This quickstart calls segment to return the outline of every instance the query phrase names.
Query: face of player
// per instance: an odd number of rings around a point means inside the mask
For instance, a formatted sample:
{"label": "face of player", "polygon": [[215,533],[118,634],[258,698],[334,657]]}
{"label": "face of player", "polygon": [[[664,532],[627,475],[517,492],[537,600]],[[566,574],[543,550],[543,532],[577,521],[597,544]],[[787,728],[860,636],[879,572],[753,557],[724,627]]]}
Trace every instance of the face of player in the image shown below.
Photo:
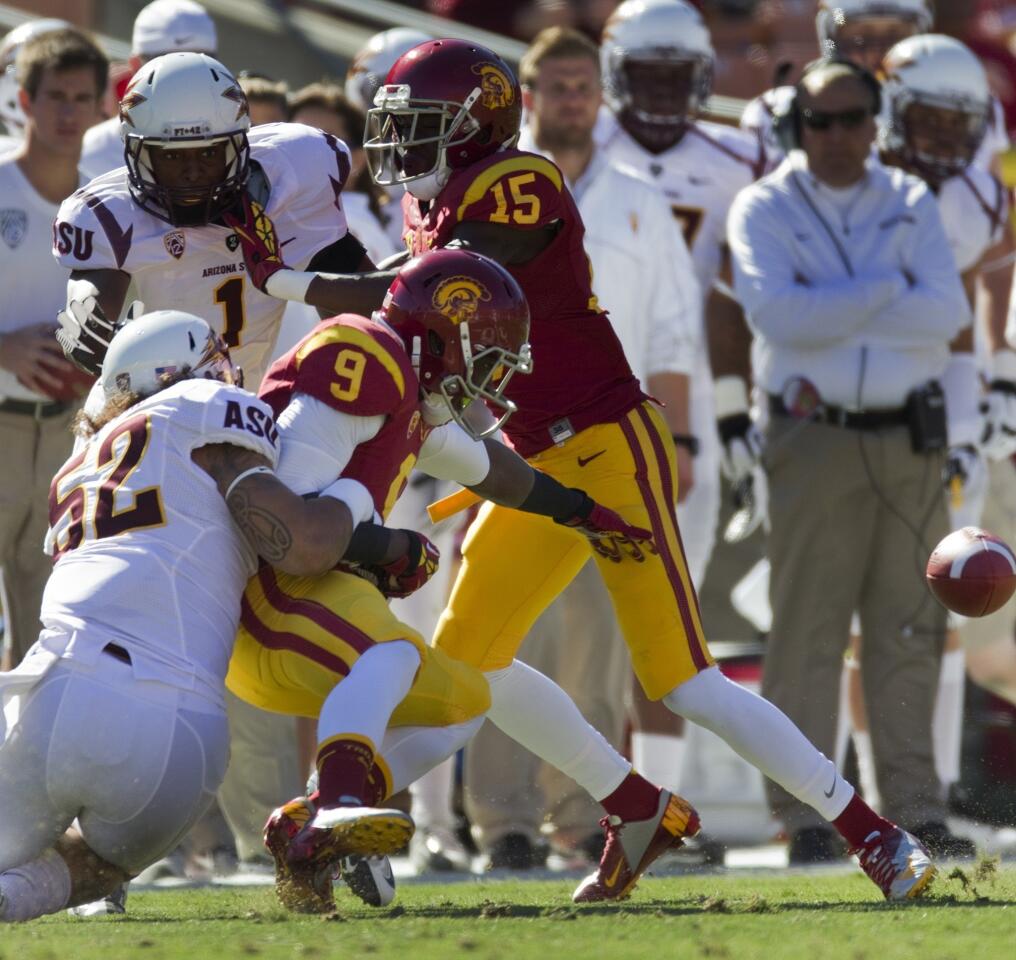
{"label": "face of player", "polygon": [[20,91],[21,104],[28,117],[32,138],[53,154],[68,157],[77,157],[80,153],[82,139],[85,131],[100,119],[99,106],[101,92],[97,89],[95,71],[89,67],[59,70],[45,69],[34,98],[29,98],[26,91]]}
{"label": "face of player", "polygon": [[601,99],[600,74],[598,64],[588,57],[546,59],[540,66],[536,80],[528,92],[527,103],[535,135],[542,147],[552,150],[563,148],[582,148],[590,145]]}
{"label": "face of player", "polygon": [[650,151],[661,152],[679,141],[686,127],[690,101],[694,91],[695,65],[689,62],[645,61],[627,60],[623,67],[630,102],[619,118],[621,123],[637,142]]}
{"label": "face of player", "polygon": [[435,169],[438,161],[439,144],[436,139],[441,135],[444,124],[443,114],[436,112],[423,112],[416,115],[415,129],[412,116],[405,115],[395,116],[395,126],[397,138],[401,141],[428,141],[398,152],[396,160],[405,177],[413,177],[423,175]]}
{"label": "face of player", "polygon": [[210,190],[224,181],[227,174],[227,143],[224,141],[210,145],[197,147],[154,147],[150,148],[152,171],[158,186],[174,190],[174,203],[181,206],[188,206],[206,202]]}
{"label": "face of player", "polygon": [[801,94],[801,146],[807,155],[810,171],[818,180],[834,188],[848,187],[863,177],[876,132],[871,93],[860,79],[852,76],[840,76],[821,85],[817,83]]}
{"label": "face of player", "polygon": [[904,119],[908,146],[913,154],[935,158],[945,162],[962,161],[964,165],[970,162],[976,149],[976,140],[973,129],[977,126],[977,119],[965,112],[919,103],[912,103],[907,107]]}
{"label": "face of player", "polygon": [[880,72],[885,55],[897,43],[915,34],[916,28],[912,22],[895,17],[876,17],[849,21],[837,29],[835,42],[838,55],[850,60],[875,74]]}

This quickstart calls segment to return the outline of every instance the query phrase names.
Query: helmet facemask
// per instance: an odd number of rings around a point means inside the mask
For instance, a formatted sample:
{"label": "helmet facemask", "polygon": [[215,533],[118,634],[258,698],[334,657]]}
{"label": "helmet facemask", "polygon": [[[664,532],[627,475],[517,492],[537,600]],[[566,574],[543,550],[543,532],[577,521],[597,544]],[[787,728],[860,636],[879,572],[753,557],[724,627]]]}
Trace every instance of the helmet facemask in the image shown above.
{"label": "helmet facemask", "polygon": [[377,92],[374,108],[368,111],[364,142],[365,155],[372,179],[380,186],[405,185],[414,196],[426,200],[435,198],[449,178],[452,167],[448,160],[448,151],[469,142],[480,133],[480,127],[469,111],[482,94],[477,86],[463,103],[411,98],[409,85],[384,85]]}
{"label": "helmet facemask", "polygon": [[[174,226],[203,226],[216,220],[236,203],[246,184],[250,173],[249,146],[245,131],[238,131],[224,136],[183,138],[160,140],[129,133],[125,135],[125,156],[131,193],[136,203],[148,212]],[[160,184],[155,172],[152,155],[153,150],[183,150],[213,147],[220,144],[225,144],[225,174],[213,184],[206,186],[181,186]]]}

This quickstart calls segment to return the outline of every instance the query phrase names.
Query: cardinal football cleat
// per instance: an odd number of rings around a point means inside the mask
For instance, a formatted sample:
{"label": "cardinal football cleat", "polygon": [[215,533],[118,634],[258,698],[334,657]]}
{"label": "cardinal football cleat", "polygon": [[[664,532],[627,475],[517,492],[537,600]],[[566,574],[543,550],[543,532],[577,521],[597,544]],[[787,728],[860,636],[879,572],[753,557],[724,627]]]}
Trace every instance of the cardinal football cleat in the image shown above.
{"label": "cardinal football cleat", "polygon": [[335,908],[331,865],[312,862],[294,863],[289,860],[289,846],[315,815],[317,809],[308,798],[298,797],[272,812],[263,831],[265,845],[273,857],[275,865],[275,888],[277,897],[284,907],[297,913],[331,913]]}
{"label": "cardinal football cleat", "polygon": [[880,888],[887,900],[900,901],[919,898],[929,887],[937,872],[924,845],[915,837],[898,826],[884,835],[877,831],[870,834],[861,847],[853,852],[857,854],[860,865],[869,878]]}
{"label": "cardinal football cleat", "polygon": [[648,819],[625,822],[613,815],[605,817],[600,821],[606,832],[606,843],[597,871],[585,878],[575,891],[572,900],[577,903],[584,903],[623,899],[628,896],[645,870],[664,852],[681,846],[685,838],[698,834],[700,826],[699,816],[689,803],[676,794],[661,790],[656,813]]}

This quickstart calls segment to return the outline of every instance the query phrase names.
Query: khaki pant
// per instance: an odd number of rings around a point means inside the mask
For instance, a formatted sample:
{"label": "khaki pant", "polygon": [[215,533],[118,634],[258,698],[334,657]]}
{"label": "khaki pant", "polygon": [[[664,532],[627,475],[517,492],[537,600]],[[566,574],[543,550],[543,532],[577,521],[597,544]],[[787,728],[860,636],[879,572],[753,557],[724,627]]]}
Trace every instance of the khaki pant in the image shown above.
{"label": "khaki pant", "polygon": [[70,427],[75,411],[70,411],[40,420],[28,414],[0,412],[0,447],[4,460],[4,480],[0,487],[0,567],[3,573],[3,606],[5,647],[10,667],[16,666],[37,638],[41,627],[39,617],[43,592],[53,563],[43,550],[48,521],[48,493],[51,480],[70,455],[73,443]]}
{"label": "khaki pant", "polygon": [[[519,658],[554,679],[571,696],[587,720],[614,746],[619,748],[624,730],[626,690],[630,675],[629,660],[615,620],[608,593],[594,563],[589,562],[539,620],[520,649]],[[597,832],[602,810],[575,782],[529,753],[488,722],[466,748],[464,773],[465,807],[477,844],[485,850],[507,833],[522,833],[535,841],[544,819],[552,821],[555,830],[579,838]]]}
{"label": "khaki pant", "polygon": [[[828,757],[834,753],[839,681],[853,610],[859,611],[863,638],[862,677],[884,815],[908,827],[945,817],[932,755],[931,722],[945,632],[945,612],[930,595],[922,577],[929,552],[949,528],[941,481],[941,456],[912,454],[906,428],[860,431],[812,423],[787,436],[796,424],[787,417],[774,416],[768,430],[772,576],[770,594],[774,617],[765,666],[763,695],[779,706]],[[817,813],[770,783],[770,801],[790,832],[823,823]]]}

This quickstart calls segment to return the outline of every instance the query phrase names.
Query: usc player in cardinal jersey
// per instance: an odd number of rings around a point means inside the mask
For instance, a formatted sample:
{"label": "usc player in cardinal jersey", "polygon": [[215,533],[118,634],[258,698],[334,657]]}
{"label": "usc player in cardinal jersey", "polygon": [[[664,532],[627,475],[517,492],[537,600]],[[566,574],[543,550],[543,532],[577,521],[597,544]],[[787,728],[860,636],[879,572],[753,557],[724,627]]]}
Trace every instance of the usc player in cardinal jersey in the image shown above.
{"label": "usc player in cardinal jersey", "polygon": [[[487,48],[459,40],[434,40],[415,47],[395,62],[368,115],[367,157],[376,183],[404,185],[405,236],[410,255],[449,245],[465,246],[499,261],[522,287],[531,309],[532,374],[511,380],[504,395],[519,408],[502,428],[509,443],[537,469],[568,486],[579,486],[630,523],[651,530],[655,551],[621,549],[594,554],[629,647],[634,669],[648,696],[720,734],[772,778],[833,821],[861,856],[861,864],[889,899],[910,898],[922,892],[935,872],[925,852],[911,836],[875,814],[779,710],[722,676],[708,651],[675,517],[675,452],[670,432],[632,374],[615,334],[592,293],[581,218],[556,166],[545,158],[514,149],[521,117],[521,91],[509,66]],[[552,683],[513,658],[535,620],[591,556],[589,541],[545,517],[520,514],[487,502],[464,542],[462,566],[435,636],[435,646],[484,670],[492,688],[489,718],[510,736],[578,781],[608,808],[606,848],[597,870],[574,892],[577,902],[616,898],[633,886],[671,818],[656,797],[632,790],[617,813],[615,794],[628,786],[603,774],[614,764],[607,744],[593,740],[575,705]],[[371,312],[385,295],[391,273],[333,276],[286,270],[268,220],[254,206],[238,228],[252,281],[271,295],[312,303],[321,310]]]}

